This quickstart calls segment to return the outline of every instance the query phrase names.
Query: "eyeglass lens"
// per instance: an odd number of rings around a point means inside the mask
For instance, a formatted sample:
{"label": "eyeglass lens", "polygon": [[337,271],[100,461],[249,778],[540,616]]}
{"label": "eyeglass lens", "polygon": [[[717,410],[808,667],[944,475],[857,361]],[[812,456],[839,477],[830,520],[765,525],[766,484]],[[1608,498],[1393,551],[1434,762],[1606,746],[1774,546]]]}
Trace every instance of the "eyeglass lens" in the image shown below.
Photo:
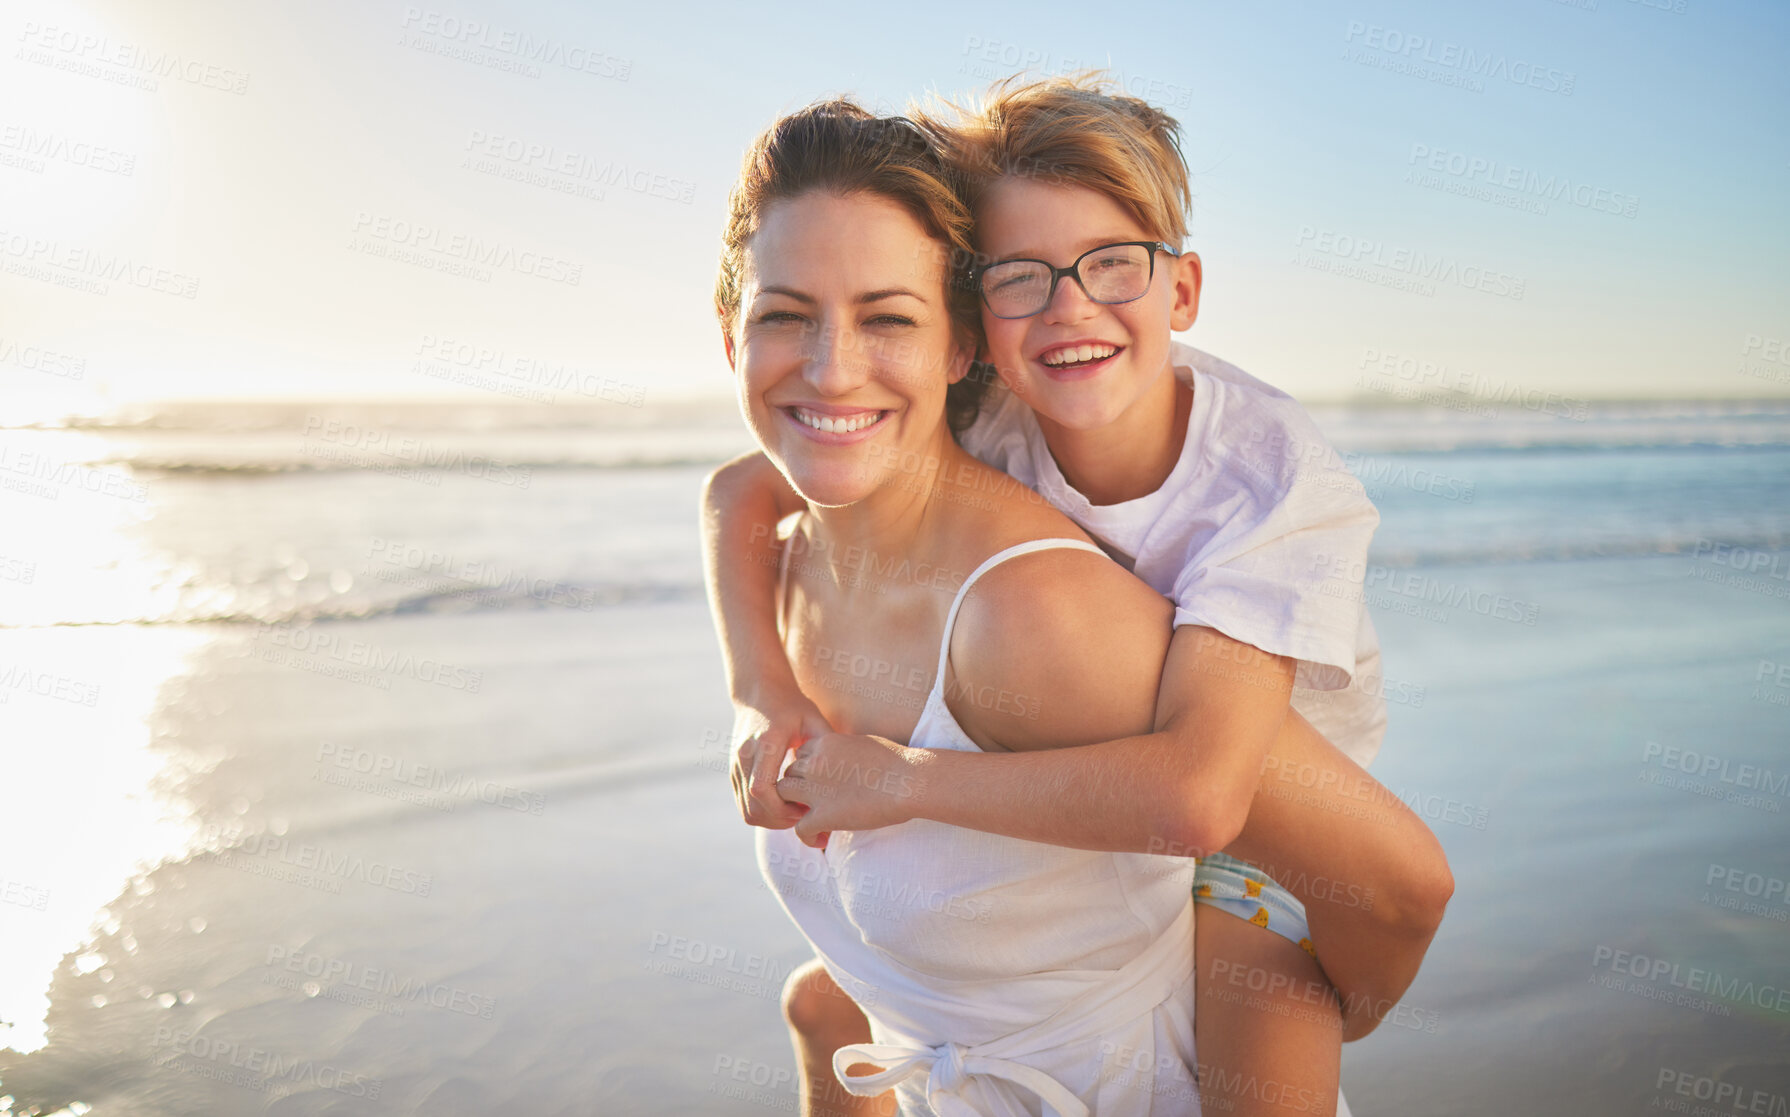
{"label": "eyeglass lens", "polygon": [[[1098,248],[1081,257],[1075,265],[1076,275],[1089,298],[1100,303],[1122,303],[1138,298],[1147,290],[1151,277],[1151,250],[1138,245],[1126,244]],[[1053,293],[1053,270],[1041,261],[1021,260],[999,263],[986,268],[982,278],[982,289],[992,311],[1001,317],[1024,317],[1044,309]]]}

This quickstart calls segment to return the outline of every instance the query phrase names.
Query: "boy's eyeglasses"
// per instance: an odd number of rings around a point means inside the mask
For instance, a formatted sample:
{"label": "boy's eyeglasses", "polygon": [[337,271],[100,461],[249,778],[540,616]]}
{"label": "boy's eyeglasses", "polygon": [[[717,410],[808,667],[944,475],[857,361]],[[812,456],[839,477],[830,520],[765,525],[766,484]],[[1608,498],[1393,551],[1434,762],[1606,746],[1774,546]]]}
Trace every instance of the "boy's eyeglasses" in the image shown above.
{"label": "boy's eyeglasses", "polygon": [[980,266],[973,273],[985,305],[999,319],[1019,319],[1037,314],[1050,304],[1059,280],[1072,275],[1090,300],[1107,305],[1121,304],[1140,298],[1148,289],[1153,278],[1154,254],[1158,251],[1179,255],[1162,242],[1123,242],[1096,247],[1083,254],[1068,268],[1056,268],[1044,260],[1028,259],[1009,260]]}

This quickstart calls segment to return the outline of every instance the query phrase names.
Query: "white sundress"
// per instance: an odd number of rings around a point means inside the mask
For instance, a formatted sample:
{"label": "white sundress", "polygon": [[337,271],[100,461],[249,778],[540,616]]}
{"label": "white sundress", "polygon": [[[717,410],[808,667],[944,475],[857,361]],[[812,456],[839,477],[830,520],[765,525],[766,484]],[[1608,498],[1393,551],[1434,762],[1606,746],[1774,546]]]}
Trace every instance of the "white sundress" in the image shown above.
{"label": "white sundress", "polygon": [[[875,830],[832,833],[825,852],[804,846],[791,830],[756,830],[758,862],[765,879],[834,979],[870,1020],[873,1043],[840,1049],[834,1070],[852,1093],[873,1096],[893,1087],[906,1117],[1161,1117],[1201,1113],[1194,1077],[1192,860],[1058,847],[920,820]],[[951,630],[967,591],[986,571],[1009,559],[1043,549],[1074,548],[1105,554],[1082,540],[1040,539],[1003,550],[982,563],[956,593],[942,634],[937,677],[908,744],[917,748],[978,750],[947,708],[944,691]],[[884,1067],[880,1074],[851,1079],[843,1072],[857,1062]]]}

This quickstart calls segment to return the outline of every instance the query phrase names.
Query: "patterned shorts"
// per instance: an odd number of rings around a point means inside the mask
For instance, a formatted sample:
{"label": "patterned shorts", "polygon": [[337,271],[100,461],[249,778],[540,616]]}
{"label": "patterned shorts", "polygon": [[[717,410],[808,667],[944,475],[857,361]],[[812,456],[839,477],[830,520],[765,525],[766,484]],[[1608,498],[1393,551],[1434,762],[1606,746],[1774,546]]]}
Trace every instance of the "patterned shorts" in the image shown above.
{"label": "patterned shorts", "polygon": [[1195,902],[1217,908],[1255,925],[1276,933],[1298,945],[1315,959],[1317,955],[1312,944],[1303,904],[1255,866],[1218,853],[1199,860],[1193,886]]}

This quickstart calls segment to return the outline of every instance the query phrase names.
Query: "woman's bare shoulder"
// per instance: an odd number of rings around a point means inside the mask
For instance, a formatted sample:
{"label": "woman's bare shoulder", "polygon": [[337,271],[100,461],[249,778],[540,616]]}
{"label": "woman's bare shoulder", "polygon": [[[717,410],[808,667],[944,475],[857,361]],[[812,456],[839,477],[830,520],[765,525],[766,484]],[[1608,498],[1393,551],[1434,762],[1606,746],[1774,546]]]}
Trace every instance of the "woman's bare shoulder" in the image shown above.
{"label": "woman's bare shoulder", "polygon": [[934,498],[941,512],[954,521],[954,530],[994,552],[1015,543],[1044,538],[1069,538],[1092,541],[1082,528],[1038,493],[1011,476],[966,454],[942,468]]}
{"label": "woman's bare shoulder", "polygon": [[1008,750],[1059,747],[1149,732],[1153,728],[1158,682],[1172,632],[1173,608],[1167,600],[1107,556],[1075,548],[1049,548],[1014,557],[985,572],[968,593],[951,635],[951,664],[957,697],[951,708],[970,735],[986,746],[985,736]]}

